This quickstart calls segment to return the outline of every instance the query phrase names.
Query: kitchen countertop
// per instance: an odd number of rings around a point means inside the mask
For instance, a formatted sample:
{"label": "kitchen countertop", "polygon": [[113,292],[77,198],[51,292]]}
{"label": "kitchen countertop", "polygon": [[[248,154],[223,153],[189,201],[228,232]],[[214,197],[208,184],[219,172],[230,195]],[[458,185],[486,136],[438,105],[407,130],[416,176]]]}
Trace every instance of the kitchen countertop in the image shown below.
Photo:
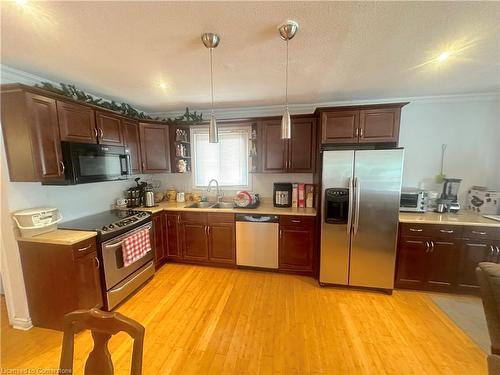
{"label": "kitchen countertop", "polygon": [[49,243],[53,244],[68,245],[73,245],[77,243],[96,236],[98,232],[92,231],[82,231],[61,229],[57,229],[51,232],[45,233],[31,237],[16,237],[17,241],[28,242]]}
{"label": "kitchen countertop", "polygon": [[420,213],[414,213],[400,212],[399,217],[399,222],[404,223],[438,224],[464,225],[500,227],[500,222],[486,218],[478,214],[468,211],[460,211],[457,213],[441,213],[432,212]]}
{"label": "kitchen countertop", "polygon": [[273,206],[272,202],[266,202],[265,200],[260,203],[258,208],[254,209],[232,208],[222,209],[214,208],[185,208],[191,203],[161,202],[155,207],[146,207],[136,208],[133,210],[147,211],[153,213],[164,211],[200,212],[231,213],[240,213],[260,215],[262,214],[267,215],[285,215],[308,216],[316,216],[317,214],[316,209],[312,208],[278,208]]}

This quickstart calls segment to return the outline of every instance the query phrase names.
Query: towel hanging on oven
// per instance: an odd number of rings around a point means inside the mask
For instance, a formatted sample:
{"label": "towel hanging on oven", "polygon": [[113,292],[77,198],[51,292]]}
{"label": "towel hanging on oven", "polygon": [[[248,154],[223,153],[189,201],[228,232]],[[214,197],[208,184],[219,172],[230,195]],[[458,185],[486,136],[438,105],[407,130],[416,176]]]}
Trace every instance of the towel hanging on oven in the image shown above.
{"label": "towel hanging on oven", "polygon": [[148,229],[144,229],[124,239],[122,245],[123,258],[124,266],[126,267],[129,265],[142,258],[147,252],[151,250],[150,238]]}

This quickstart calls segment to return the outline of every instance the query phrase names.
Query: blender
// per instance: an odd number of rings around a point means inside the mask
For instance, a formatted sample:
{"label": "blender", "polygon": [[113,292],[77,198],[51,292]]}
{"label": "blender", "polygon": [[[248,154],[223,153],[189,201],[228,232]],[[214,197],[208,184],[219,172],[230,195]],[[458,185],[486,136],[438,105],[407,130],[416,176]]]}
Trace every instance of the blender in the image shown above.
{"label": "blender", "polygon": [[444,178],[444,183],[442,192],[440,197],[436,202],[438,207],[436,211],[439,212],[450,212],[455,213],[460,210],[460,206],[458,202],[458,192],[462,179],[456,178]]}

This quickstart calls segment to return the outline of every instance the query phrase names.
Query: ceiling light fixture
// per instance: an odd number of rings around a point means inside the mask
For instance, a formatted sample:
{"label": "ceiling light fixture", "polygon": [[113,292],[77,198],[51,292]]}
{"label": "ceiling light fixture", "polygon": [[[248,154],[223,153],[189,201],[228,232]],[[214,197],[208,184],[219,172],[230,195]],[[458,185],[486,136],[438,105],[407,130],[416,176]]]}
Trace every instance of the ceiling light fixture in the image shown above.
{"label": "ceiling light fixture", "polygon": [[20,6],[23,7],[27,5],[28,1],[29,0],[15,0],[15,3]]}
{"label": "ceiling light fixture", "polygon": [[159,87],[163,90],[167,89],[167,87],[166,83],[162,82],[159,84]]}
{"label": "ceiling light fixture", "polygon": [[213,72],[213,51],[219,44],[220,38],[217,34],[209,32],[210,33],[204,33],[201,37],[202,41],[206,48],[208,48],[210,53],[210,72],[211,94],[211,111],[209,127],[209,143],[219,143],[218,128],[216,119],[214,111],[214,95]]}
{"label": "ceiling light fixture", "polygon": [[300,27],[297,22],[291,20],[287,20],[284,24],[280,25],[278,29],[280,34],[281,39],[286,41],[286,61],[285,76],[286,74],[285,83],[285,110],[282,118],[281,125],[281,139],[291,139],[291,120],[288,105],[288,58],[289,54],[288,43],[295,35]]}
{"label": "ceiling light fixture", "polygon": [[450,57],[451,53],[447,51],[443,52],[438,56],[438,61],[442,62],[446,60]]}

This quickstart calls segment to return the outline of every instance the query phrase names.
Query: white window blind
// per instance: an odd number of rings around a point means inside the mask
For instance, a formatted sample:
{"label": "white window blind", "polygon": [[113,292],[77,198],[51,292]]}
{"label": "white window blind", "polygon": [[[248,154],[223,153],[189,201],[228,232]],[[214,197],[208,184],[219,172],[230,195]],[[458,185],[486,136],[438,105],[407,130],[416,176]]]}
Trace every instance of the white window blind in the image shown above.
{"label": "white window blind", "polygon": [[206,187],[211,179],[216,179],[221,187],[238,188],[249,187],[249,165],[248,148],[250,128],[234,128],[232,129],[219,129],[219,143],[209,143],[208,133],[208,129],[192,129],[192,140],[194,153],[192,162],[195,188],[200,187]]}

